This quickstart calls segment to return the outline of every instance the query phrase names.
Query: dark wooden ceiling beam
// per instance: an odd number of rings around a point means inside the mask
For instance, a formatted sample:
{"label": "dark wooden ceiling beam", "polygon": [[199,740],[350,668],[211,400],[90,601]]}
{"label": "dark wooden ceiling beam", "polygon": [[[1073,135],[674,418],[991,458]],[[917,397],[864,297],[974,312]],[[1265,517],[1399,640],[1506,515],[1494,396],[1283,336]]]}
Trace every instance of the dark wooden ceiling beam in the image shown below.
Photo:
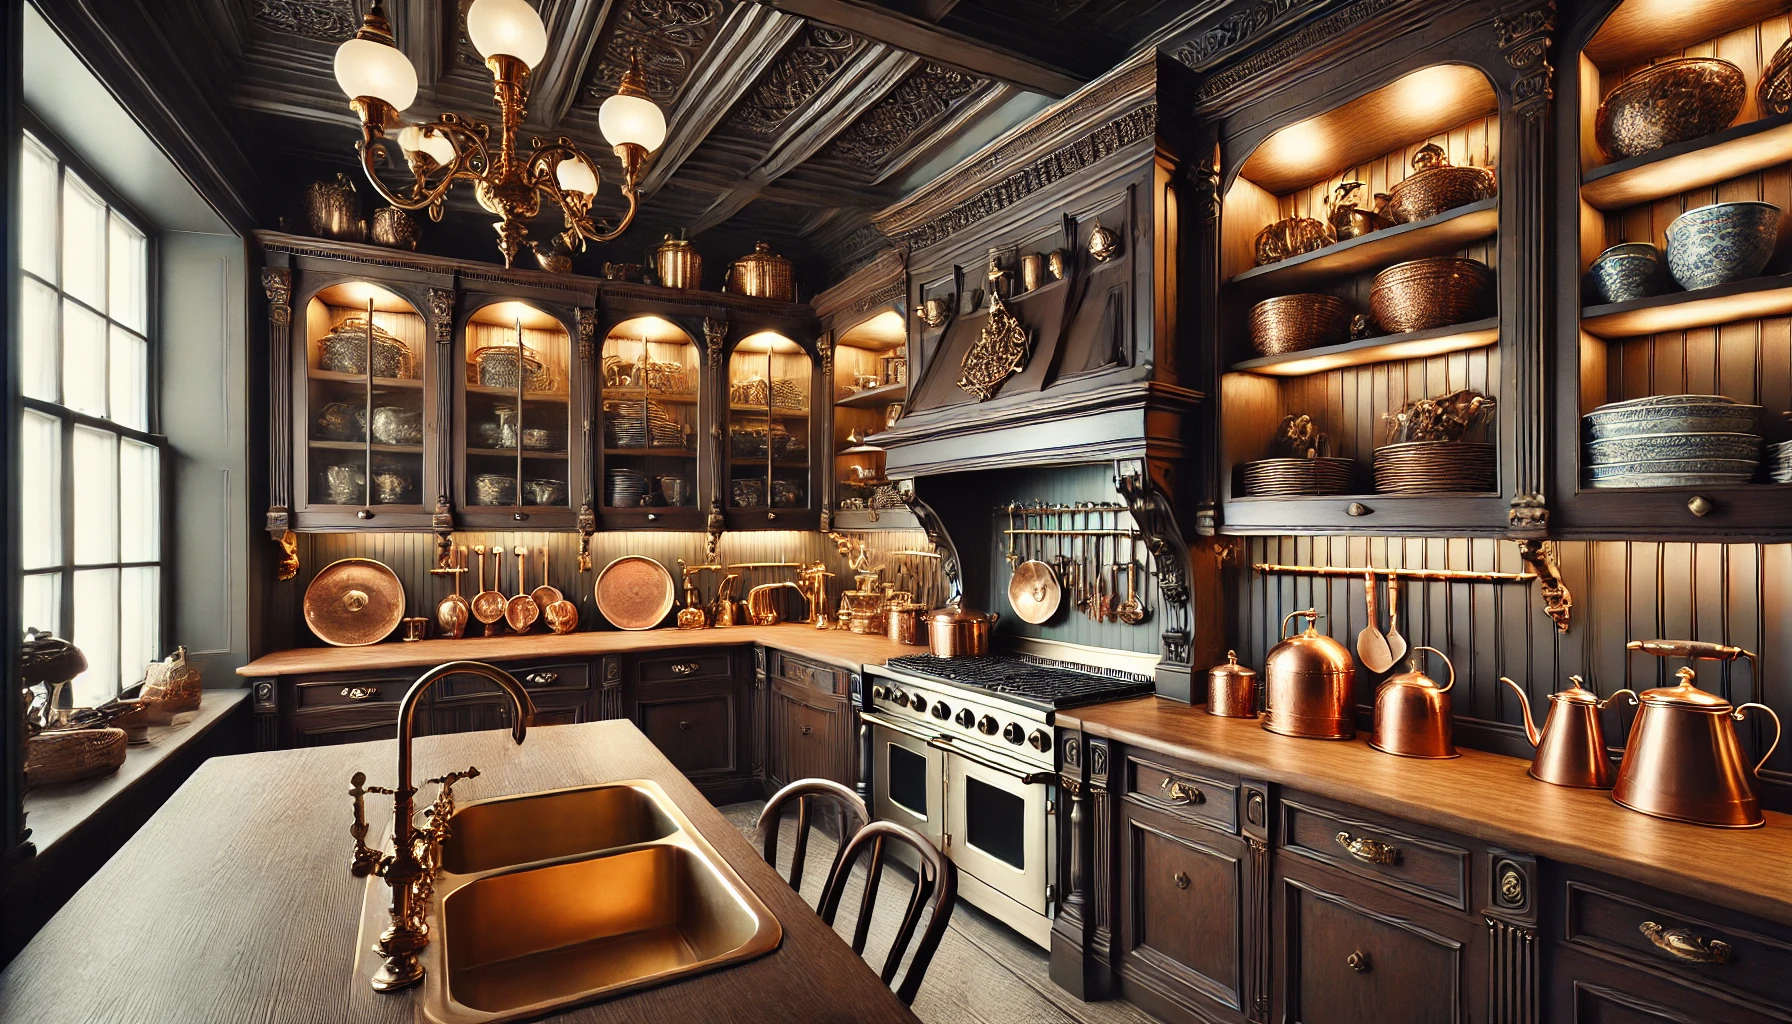
{"label": "dark wooden ceiling beam", "polygon": [[552,130],[558,126],[577,98],[588,67],[596,52],[598,42],[616,4],[611,0],[562,0],[547,11],[546,23],[549,48],[529,88],[529,112],[531,122]]}
{"label": "dark wooden ceiling beam", "polygon": [[868,0],[758,0],[780,10],[823,22],[935,62],[946,64],[1056,98],[1064,96],[1085,84],[1085,80],[1063,69],[1047,65],[1007,50],[996,48],[908,14],[886,8]]}

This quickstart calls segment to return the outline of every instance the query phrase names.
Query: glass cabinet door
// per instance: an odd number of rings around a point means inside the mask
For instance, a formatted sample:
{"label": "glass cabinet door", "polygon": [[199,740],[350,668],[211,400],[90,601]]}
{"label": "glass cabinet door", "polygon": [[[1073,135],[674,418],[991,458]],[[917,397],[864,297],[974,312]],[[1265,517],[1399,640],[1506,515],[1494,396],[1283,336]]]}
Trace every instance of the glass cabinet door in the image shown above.
{"label": "glass cabinet door", "polygon": [[743,338],[730,357],[729,370],[728,506],[736,510],[809,508],[810,407],[811,359],[797,343],[773,332],[762,332]]}
{"label": "glass cabinet door", "polygon": [[486,305],[472,314],[464,330],[464,503],[468,508],[569,509],[572,501],[569,444],[572,419],[571,386],[571,336],[560,320],[526,303],[507,301]]}
{"label": "glass cabinet door", "polygon": [[695,341],[676,325],[660,317],[646,316],[620,322],[608,332],[602,351],[604,471],[601,500],[605,509],[696,507],[698,414],[700,363]]}
{"label": "glass cabinet door", "polygon": [[306,399],[303,406],[307,505],[352,507],[385,506],[421,507],[426,444],[423,379],[426,324],[411,304],[385,288],[365,282],[345,282],[322,289],[306,304]]}

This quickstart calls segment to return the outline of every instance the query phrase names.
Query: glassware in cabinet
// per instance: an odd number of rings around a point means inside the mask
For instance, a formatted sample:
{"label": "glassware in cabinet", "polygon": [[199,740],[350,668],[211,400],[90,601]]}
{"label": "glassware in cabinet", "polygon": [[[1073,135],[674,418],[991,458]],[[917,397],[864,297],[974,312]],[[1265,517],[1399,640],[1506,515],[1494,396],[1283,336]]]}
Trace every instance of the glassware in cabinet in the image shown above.
{"label": "glassware in cabinet", "polygon": [[416,511],[422,508],[427,445],[424,376],[426,323],[409,301],[381,285],[360,281],[344,281],[321,288],[306,302],[303,320],[305,381],[299,406],[304,443],[303,480],[298,483],[307,508],[370,509],[378,506]]}
{"label": "glassware in cabinet", "polygon": [[764,513],[768,522],[784,511],[796,512],[811,509],[811,399],[812,359],[800,344],[774,331],[761,331],[744,337],[730,354],[726,401],[729,412],[726,460],[728,486],[723,498],[730,511],[747,514]]}
{"label": "glassware in cabinet", "polygon": [[602,351],[602,379],[603,469],[599,500],[605,512],[646,509],[649,520],[657,520],[661,510],[695,509],[698,503],[699,469],[698,453],[701,364],[697,345],[687,331],[659,316],[640,316],[618,323],[607,332]]}
{"label": "glassware in cabinet", "polygon": [[529,303],[498,300],[473,311],[464,327],[460,386],[464,397],[460,425],[464,458],[461,470],[461,504],[470,511],[509,511],[515,519],[539,512],[569,512],[574,506],[572,461],[574,364],[570,333],[560,319]]}

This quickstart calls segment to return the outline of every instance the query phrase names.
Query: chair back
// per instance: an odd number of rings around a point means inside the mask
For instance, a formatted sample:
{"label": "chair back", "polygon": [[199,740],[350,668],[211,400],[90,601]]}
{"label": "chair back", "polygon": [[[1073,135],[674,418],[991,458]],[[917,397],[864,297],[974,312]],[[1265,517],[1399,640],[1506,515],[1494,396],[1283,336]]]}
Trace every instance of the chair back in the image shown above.
{"label": "chair back", "polygon": [[894,989],[901,1002],[911,1005],[949,922],[956,901],[957,869],[927,838],[902,825],[883,820],[871,822],[855,834],[837,858],[818,909],[823,922],[832,926],[847,882],[858,859],[869,852],[870,860],[852,943],[853,952],[863,955],[888,844],[911,846],[921,869],[880,975],[886,986],[891,983],[913,936],[923,909],[931,902],[932,914],[901,984]]}
{"label": "chair back", "polygon": [[789,806],[794,803],[797,809],[797,832],[789,880],[792,887],[800,893],[809,836],[814,823],[814,804],[817,798],[836,807],[840,817],[841,833],[834,861],[837,867],[851,837],[871,820],[871,816],[863,800],[851,789],[831,780],[816,778],[792,782],[775,793],[764,806],[757,825],[762,838],[764,859],[776,870],[781,821]]}

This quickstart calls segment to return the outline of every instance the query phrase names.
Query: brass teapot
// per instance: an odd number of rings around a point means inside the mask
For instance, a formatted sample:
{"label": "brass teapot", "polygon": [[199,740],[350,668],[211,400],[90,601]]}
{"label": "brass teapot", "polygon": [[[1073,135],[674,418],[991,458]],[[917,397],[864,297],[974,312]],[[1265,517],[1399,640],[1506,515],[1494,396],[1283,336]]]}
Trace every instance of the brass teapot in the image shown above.
{"label": "brass teapot", "polygon": [[1520,699],[1526,738],[1536,750],[1528,774],[1543,782],[1564,787],[1610,789],[1615,783],[1615,770],[1609,757],[1599,714],[1622,694],[1628,694],[1633,702],[1637,698],[1633,690],[1621,689],[1603,700],[1582,685],[1582,676],[1571,675],[1569,688],[1549,694],[1550,707],[1541,731],[1535,726],[1528,697],[1520,686],[1510,678],[1500,676],[1500,681],[1511,687]]}
{"label": "brass teapot", "polygon": [[[1406,672],[1387,677],[1377,690],[1374,706],[1374,735],[1368,744],[1375,749],[1399,756],[1435,759],[1446,759],[1460,756],[1453,744],[1453,723],[1450,693],[1455,681],[1454,665],[1442,651],[1428,646],[1416,646]],[[1441,687],[1417,668],[1419,651],[1430,652],[1443,659],[1449,674],[1448,681]]]}
{"label": "brass teapot", "polygon": [[788,302],[796,301],[792,263],[782,256],[772,253],[768,242],[757,242],[753,252],[733,262],[724,277],[723,289],[750,296],[776,299]]}
{"label": "brass teapot", "polygon": [[[1678,685],[1646,690],[1637,699],[1639,710],[1631,729],[1612,796],[1621,805],[1652,816],[1723,828],[1752,828],[1764,825],[1756,784],[1757,773],[1776,748],[1780,738],[1780,720],[1767,705],[1751,702],[1735,707],[1721,697],[1694,686],[1695,673],[1689,666],[1677,670]],[[1762,759],[1752,766],[1745,760],[1735,726],[1752,707],[1766,713],[1775,723],[1775,738]]]}
{"label": "brass teapot", "polygon": [[[1291,612],[1282,620],[1281,642],[1266,655],[1264,669],[1265,707],[1261,723],[1264,729],[1283,735],[1324,739],[1349,739],[1355,737],[1354,663],[1350,654],[1336,639],[1317,633],[1314,623],[1322,616],[1313,608]],[[1287,624],[1298,615],[1308,619],[1308,629],[1292,638],[1286,635]]]}
{"label": "brass teapot", "polygon": [[1393,226],[1393,221],[1385,212],[1391,197],[1385,193],[1374,193],[1372,197],[1376,207],[1371,210],[1362,209],[1358,204],[1357,193],[1369,186],[1360,181],[1347,181],[1338,185],[1326,201],[1329,210],[1328,219],[1337,240],[1343,241]]}

